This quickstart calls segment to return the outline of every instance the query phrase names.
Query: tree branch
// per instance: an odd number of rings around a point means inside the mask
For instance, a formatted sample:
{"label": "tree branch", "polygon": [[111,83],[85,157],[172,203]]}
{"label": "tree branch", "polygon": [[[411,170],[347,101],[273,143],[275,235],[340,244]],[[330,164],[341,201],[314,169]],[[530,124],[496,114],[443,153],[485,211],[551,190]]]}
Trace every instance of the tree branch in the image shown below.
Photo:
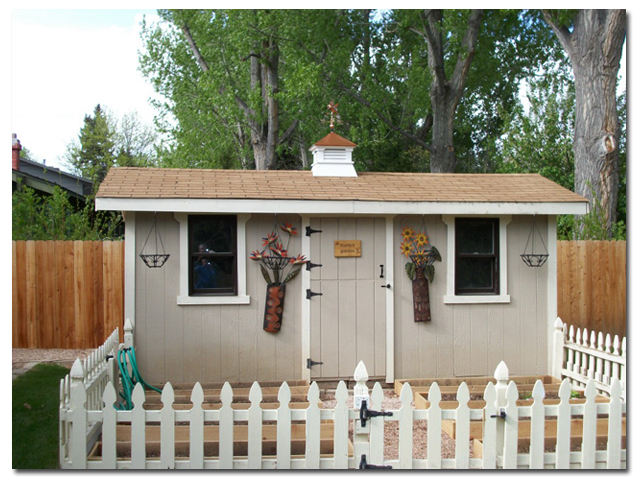
{"label": "tree branch", "polygon": [[463,50],[458,54],[458,58],[451,81],[452,89],[456,98],[456,105],[460,100],[464,87],[469,68],[475,54],[476,43],[478,38],[483,19],[484,11],[479,9],[471,11],[466,30],[461,45]]}
{"label": "tree branch", "polygon": [[575,50],[571,42],[572,35],[568,28],[563,26],[560,26],[554,19],[551,12],[548,10],[542,10],[543,15],[546,21],[552,29],[556,35],[562,46],[569,56],[570,58],[575,56]]}
{"label": "tree branch", "polygon": [[190,47],[198,63],[203,71],[205,72],[209,71],[209,67],[203,56],[201,54],[195,42],[188,26],[185,22],[181,28]]}
{"label": "tree branch", "polygon": [[412,134],[397,126],[390,120],[379,110],[372,106],[370,102],[360,95],[350,89],[339,81],[335,81],[338,88],[364,106],[368,108],[376,114],[381,121],[382,121],[393,130],[397,132],[421,146],[430,152],[433,152],[433,148],[428,144],[419,138]]}
{"label": "tree branch", "polygon": [[280,137],[278,141],[278,145],[280,145],[286,142],[291,136],[296,129],[299,123],[299,119],[295,119],[292,123],[282,136]]}

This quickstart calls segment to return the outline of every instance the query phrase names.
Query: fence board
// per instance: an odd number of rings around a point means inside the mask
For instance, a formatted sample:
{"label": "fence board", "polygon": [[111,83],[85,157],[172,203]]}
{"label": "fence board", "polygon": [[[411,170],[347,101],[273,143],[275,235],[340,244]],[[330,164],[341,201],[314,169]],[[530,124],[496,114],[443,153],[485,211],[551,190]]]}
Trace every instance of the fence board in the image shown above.
{"label": "fence board", "polygon": [[613,335],[626,336],[626,241],[559,241],[557,250],[558,254],[558,314],[566,323],[591,330],[609,332]]}
{"label": "fence board", "polygon": [[59,348],[76,349],[97,347],[108,333],[119,327],[122,332],[124,309],[124,241],[98,241],[94,242],[70,241],[12,241],[12,348]]}

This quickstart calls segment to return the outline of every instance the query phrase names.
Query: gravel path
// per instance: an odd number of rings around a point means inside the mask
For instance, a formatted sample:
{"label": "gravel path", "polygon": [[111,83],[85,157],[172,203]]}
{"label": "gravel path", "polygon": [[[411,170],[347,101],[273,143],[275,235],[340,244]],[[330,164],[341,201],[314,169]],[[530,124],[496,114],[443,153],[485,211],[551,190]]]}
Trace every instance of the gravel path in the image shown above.
{"label": "gravel path", "polygon": [[83,359],[94,349],[77,349],[73,350],[65,349],[38,349],[14,348],[12,351],[12,371],[23,370],[30,364],[45,363],[56,363],[70,367],[77,357]]}

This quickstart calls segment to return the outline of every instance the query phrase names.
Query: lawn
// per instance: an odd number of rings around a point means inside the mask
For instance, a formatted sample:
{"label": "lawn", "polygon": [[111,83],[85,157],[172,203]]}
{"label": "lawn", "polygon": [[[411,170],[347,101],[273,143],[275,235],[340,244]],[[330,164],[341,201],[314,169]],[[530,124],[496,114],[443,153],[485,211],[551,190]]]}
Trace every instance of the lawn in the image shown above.
{"label": "lawn", "polygon": [[12,394],[12,469],[54,469],[59,467],[58,455],[59,399],[60,380],[70,371],[66,368],[58,365],[39,364],[13,381]]}

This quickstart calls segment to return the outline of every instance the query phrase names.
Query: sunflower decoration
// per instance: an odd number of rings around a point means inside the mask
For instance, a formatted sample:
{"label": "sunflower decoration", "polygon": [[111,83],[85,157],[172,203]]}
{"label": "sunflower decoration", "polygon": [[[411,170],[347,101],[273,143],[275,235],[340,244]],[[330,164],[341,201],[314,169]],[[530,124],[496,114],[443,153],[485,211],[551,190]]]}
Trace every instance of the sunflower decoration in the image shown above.
{"label": "sunflower decoration", "polygon": [[406,226],[401,231],[402,241],[400,248],[402,254],[412,261],[405,263],[405,269],[409,278],[413,281],[416,277],[416,269],[423,268],[431,283],[435,275],[435,268],[433,264],[436,260],[441,261],[441,256],[438,250],[429,242],[429,238],[424,227],[420,230],[416,232],[413,228]]}
{"label": "sunflower decoration", "polygon": [[[262,237],[262,250],[258,250],[251,252],[249,258],[260,263],[261,272],[266,281],[269,286],[276,285],[283,285],[295,278],[304,264],[309,263],[304,255],[289,256],[289,244],[292,236],[298,235],[297,228],[293,226],[291,222],[285,222],[280,225],[274,225],[272,231],[268,233],[266,237]],[[285,247],[284,241],[278,231],[279,229],[288,236]]]}

